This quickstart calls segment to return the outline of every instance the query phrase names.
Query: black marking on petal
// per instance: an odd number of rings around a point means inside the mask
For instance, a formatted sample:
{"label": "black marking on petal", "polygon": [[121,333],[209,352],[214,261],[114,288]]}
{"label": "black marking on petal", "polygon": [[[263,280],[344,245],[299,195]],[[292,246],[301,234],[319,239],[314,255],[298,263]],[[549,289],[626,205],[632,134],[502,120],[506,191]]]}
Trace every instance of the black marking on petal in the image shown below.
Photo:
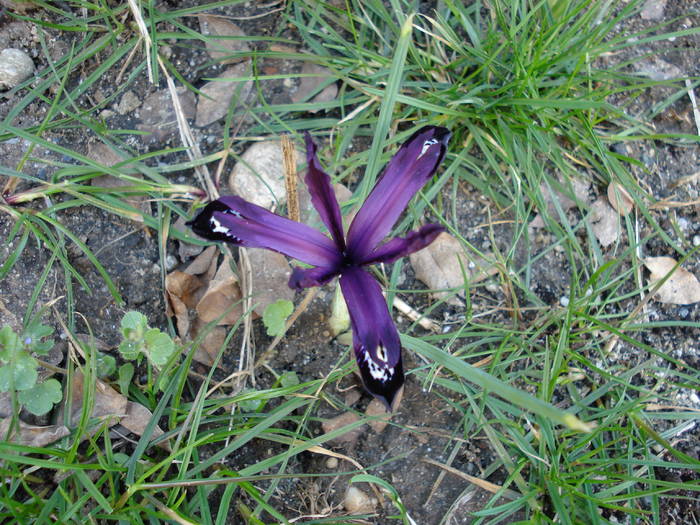
{"label": "black marking on petal", "polygon": [[187,223],[198,236],[214,241],[223,241],[238,244],[242,242],[234,235],[221,222],[214,218],[214,213],[221,213],[233,215],[237,217],[241,217],[240,213],[221,202],[217,200],[210,203],[193,219]]}
{"label": "black marking on petal", "polygon": [[384,403],[389,411],[391,410],[397,394],[403,385],[404,378],[402,363],[400,359],[395,366],[389,366],[386,360],[380,361],[382,358],[386,358],[386,351],[382,346],[378,347],[376,352],[378,360],[373,359],[370,353],[363,346],[356,350],[356,360],[366,389],[374,396]]}

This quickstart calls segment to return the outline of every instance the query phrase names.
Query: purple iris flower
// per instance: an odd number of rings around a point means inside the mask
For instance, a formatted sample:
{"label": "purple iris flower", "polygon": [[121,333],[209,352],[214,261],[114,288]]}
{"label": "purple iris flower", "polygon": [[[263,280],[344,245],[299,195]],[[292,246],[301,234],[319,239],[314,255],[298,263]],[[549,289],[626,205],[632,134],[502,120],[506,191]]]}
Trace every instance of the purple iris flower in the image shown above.
{"label": "purple iris flower", "polygon": [[446,153],[450,132],[443,127],[427,126],[418,130],[402,145],[386,167],[381,177],[358,212],[345,235],[339,206],[333,191],[330,178],[321,168],[316,155],[316,146],[307,132],[306,141],[308,172],[305,178],[313,204],[330,234],[330,238],[320,231],[276,214],[236,196],[226,196],[209,203],[189,224],[197,234],[210,240],[228,242],[238,246],[268,248],[308,264],[313,268],[295,268],[289,280],[289,287],[297,289],[323,285],[339,275],[341,289],[348,307],[353,333],[354,352],[366,389],[391,409],[404,380],[399,336],[378,282],[363,268],[371,264],[394,261],[429,245],[444,228],[436,224],[428,224],[402,238],[395,238],[382,243],[411,199],[434,174]]}

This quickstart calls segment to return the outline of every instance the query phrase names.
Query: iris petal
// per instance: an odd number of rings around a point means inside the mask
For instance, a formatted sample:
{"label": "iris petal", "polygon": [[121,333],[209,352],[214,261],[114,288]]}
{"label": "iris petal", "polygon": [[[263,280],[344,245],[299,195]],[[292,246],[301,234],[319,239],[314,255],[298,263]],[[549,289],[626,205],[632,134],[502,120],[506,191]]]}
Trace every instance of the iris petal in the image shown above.
{"label": "iris petal", "polygon": [[308,166],[305,181],[308,187],[311,197],[312,204],[318,212],[322,220],[328,229],[339,250],[343,251],[345,248],[342,219],[340,208],[334,193],[329,175],[322,170],[316,154],[317,147],[307,132],[305,135],[307,154],[307,162]]}
{"label": "iris petal", "polygon": [[348,307],[353,333],[354,352],[366,388],[373,396],[381,398],[390,408],[403,382],[403,371],[401,361],[401,347],[398,333],[390,314],[379,284],[370,274],[357,266],[343,269],[340,281],[341,288]]}
{"label": "iris petal", "polygon": [[338,269],[331,267],[321,267],[307,268],[295,267],[293,270],[288,283],[289,287],[296,290],[317,286],[321,286],[327,283],[331,280],[338,274]]}
{"label": "iris petal", "polygon": [[258,247],[270,249],[315,266],[335,267],[340,263],[341,255],[332,240],[315,229],[280,216],[236,196],[226,196],[208,204],[189,224],[198,235],[211,240],[224,241],[246,247]]}
{"label": "iris petal", "polygon": [[418,130],[402,145],[386,167],[382,176],[358,212],[349,229],[347,243],[350,257],[356,260],[363,260],[389,232],[411,199],[430,178],[437,169],[445,154],[451,133],[444,127],[427,126]]}
{"label": "iris petal", "polygon": [[390,263],[400,258],[420,250],[432,243],[439,234],[445,231],[445,228],[440,225],[434,224],[428,224],[415,231],[409,232],[407,236],[402,238],[394,238],[374,250],[366,259],[362,260],[360,264],[366,265],[380,263]]}

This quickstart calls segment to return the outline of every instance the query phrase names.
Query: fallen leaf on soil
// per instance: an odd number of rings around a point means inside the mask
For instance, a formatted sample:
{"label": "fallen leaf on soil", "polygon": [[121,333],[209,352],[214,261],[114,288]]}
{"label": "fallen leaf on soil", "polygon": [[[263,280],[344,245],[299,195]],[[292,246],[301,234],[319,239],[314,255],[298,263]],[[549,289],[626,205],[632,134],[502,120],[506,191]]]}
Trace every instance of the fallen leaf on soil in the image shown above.
{"label": "fallen leaf on soil", "polygon": [[381,433],[386,427],[391,417],[391,413],[388,413],[384,404],[375,398],[374,397],[365,410],[365,415],[372,417],[379,416],[382,418],[367,422],[369,425],[376,433]]}
{"label": "fallen leaf on soil", "polygon": [[[250,61],[248,60],[229,67],[216,79],[205,84],[200,90],[197,105],[195,124],[198,127],[206,126],[227,115],[231,102],[235,97],[236,110],[239,111],[243,109],[247,102],[253,83],[250,78],[252,73]],[[248,78],[242,81],[236,79]]]}
{"label": "fallen leaf on soil", "polygon": [[[90,418],[103,418],[108,420],[110,426],[116,424],[126,414],[128,399],[122,395],[101,380],[93,380],[95,385],[93,400],[93,406]],[[85,402],[84,393],[85,383],[85,379],[81,371],[77,370],[72,375],[70,392],[71,396],[70,403],[70,412],[68,420],[71,427],[77,426],[81,417],[82,408]],[[61,413],[68,404],[67,399],[61,409]],[[58,419],[62,420],[62,413]]]}
{"label": "fallen leaf on soil", "polygon": [[0,4],[9,10],[16,12],[20,14],[24,14],[29,11],[36,9],[39,7],[36,3],[32,1],[14,0],[0,0]]}
{"label": "fallen leaf on soil", "polygon": [[215,246],[209,246],[192,261],[185,270],[186,273],[193,275],[201,276],[202,280],[208,281],[215,275],[216,271],[218,252],[218,248]]}
{"label": "fallen leaf on soil", "polygon": [[[299,85],[297,89],[291,96],[292,101],[296,103],[306,101],[310,95],[318,90],[322,84],[326,83],[329,78],[333,78],[331,71],[323,66],[310,62],[305,62],[301,71],[301,75],[314,75],[310,76],[302,77]],[[338,92],[338,88],[336,83],[332,82],[315,95],[310,101],[313,103],[327,102],[335,99]],[[313,113],[319,111],[314,109],[309,111]]]}
{"label": "fallen leaf on soil", "polygon": [[[425,284],[431,290],[441,290],[465,286],[463,270],[471,282],[476,282],[496,273],[497,269],[480,258],[470,259],[463,249],[459,241],[448,233],[441,233],[429,246],[409,256],[410,263],[414,269],[417,278]],[[437,299],[452,296],[447,300],[448,304],[457,305],[462,304],[451,292],[439,291],[431,295]],[[464,298],[464,290],[460,290],[457,295]]]}
{"label": "fallen leaf on soil", "polygon": [[12,417],[0,419],[0,435],[3,441],[31,447],[44,447],[70,434],[70,430],[66,427],[61,425],[37,426],[27,424],[22,421],[17,421],[18,428],[16,427],[11,436],[8,437],[8,431],[12,423]]}
{"label": "fallen leaf on soil", "polygon": [[[234,57],[230,56],[233,54],[250,52],[250,48],[246,40],[246,35],[240,27],[233,23],[219,16],[205,15],[199,15],[199,20],[201,33],[210,37],[205,42],[208,52],[212,59],[225,64],[235,63],[247,59],[242,56]],[[225,38],[227,37],[237,37],[235,38]]]}
{"label": "fallen leaf on soil", "polygon": [[[661,286],[658,290],[654,298],[660,302],[670,304],[685,305],[694,303],[700,301],[700,283],[694,274],[679,266],[668,279]],[[668,273],[672,271],[677,261],[670,257],[665,257],[649,257],[644,260],[645,266],[650,270],[651,274],[649,278],[649,286],[653,287],[655,283],[664,278]]]}
{"label": "fallen leaf on soil", "polygon": [[621,216],[626,216],[633,210],[634,202],[632,198],[624,187],[618,183],[613,182],[608,185],[607,194],[608,199],[611,205]]}
{"label": "fallen leaf on soil", "polygon": [[285,256],[278,253],[260,248],[248,248],[248,255],[251,268],[253,268],[251,286],[253,294],[254,312],[261,317],[267,306],[279,300],[294,301],[294,291],[288,285],[289,278],[292,270]]}
{"label": "fallen leaf on soil", "polygon": [[[200,363],[209,366],[213,366],[215,360],[221,349],[225,341],[227,330],[224,326],[215,326],[206,328],[208,331],[195,351],[194,359]],[[198,319],[195,319],[190,333],[191,339],[197,338],[208,324]],[[218,366],[222,368],[224,365],[220,359]]]}
{"label": "fallen leaf on soil", "polygon": [[243,312],[241,301],[242,297],[237,277],[231,268],[229,257],[225,257],[212,280],[208,284],[206,291],[195,307],[200,320],[207,323],[217,320],[217,325],[232,325],[240,318]]}
{"label": "fallen leaf on soil", "polygon": [[196,305],[195,301],[194,294],[202,285],[201,280],[195,276],[185,272],[175,270],[166,276],[165,281],[165,287],[167,300],[166,309],[166,314],[170,317],[175,316],[177,329],[180,337],[185,338],[189,330],[190,323],[188,310]]}
{"label": "fallen leaf on soil", "polygon": [[671,63],[657,57],[647,57],[633,62],[633,67],[641,74],[655,81],[661,81],[676,80],[683,77],[683,72],[679,67]]}
{"label": "fallen leaf on soil", "polygon": [[[234,166],[229,177],[229,186],[232,193],[267,209],[272,209],[276,204],[286,202],[286,193],[281,142],[277,140],[266,140],[251,145],[243,154],[240,159]],[[297,150],[297,163],[299,168],[305,156]]]}
{"label": "fallen leaf on soil", "polygon": [[371,497],[354,485],[350,485],[348,488],[344,497],[343,504],[346,510],[351,514],[365,514],[372,513],[378,502],[375,498]]}
{"label": "fallen leaf on soil", "polygon": [[[141,404],[129,401],[127,404],[126,416],[121,419],[120,424],[131,432],[141,437],[146,428],[153,416],[150,410]],[[151,438],[155,439],[164,433],[162,429],[156,425],[152,431]],[[166,441],[162,441],[157,445],[170,452],[170,444]]]}
{"label": "fallen leaf on soil", "polygon": [[[123,160],[113,149],[102,143],[93,144],[88,147],[88,157],[98,162],[107,167],[111,167]],[[92,178],[90,182],[92,186],[119,191],[121,189],[134,186],[135,182],[124,180],[108,174]],[[150,207],[145,196],[137,195],[127,195],[122,200],[131,206],[146,215],[151,213]],[[134,178],[139,179],[143,178],[140,173],[136,173],[126,165],[119,168],[123,172]],[[129,213],[130,218],[138,222],[143,222],[143,216],[138,213]]]}
{"label": "fallen leaf on soil", "polygon": [[[140,123],[136,126],[138,130],[148,132],[149,136],[140,138],[149,144],[159,144],[163,142],[169,137],[174,135],[178,129],[177,120],[169,89],[161,89],[146,97],[139,111]],[[195,98],[192,92],[183,87],[177,87],[176,91],[185,119],[192,119],[195,114]]]}
{"label": "fallen leaf on soil", "polygon": [[619,216],[616,212],[610,205],[605,198],[601,196],[591,205],[591,212],[588,218],[592,231],[602,246],[606,247],[618,240],[621,234],[621,228]]}
{"label": "fallen leaf on soil", "polygon": [[[576,206],[576,201],[563,193],[551,187],[542,181],[540,188],[545,203],[547,207],[547,214],[553,219],[558,220],[559,215],[555,204],[555,200],[564,212]],[[573,193],[577,200],[583,203],[588,202],[588,195],[589,185],[587,182],[574,178],[571,181]],[[535,228],[539,228],[544,227],[545,223],[540,213],[532,221],[529,226]],[[563,187],[567,187],[566,183],[560,180]]]}
{"label": "fallen leaf on soil", "polygon": [[[336,430],[350,424],[354,423],[360,419],[358,415],[352,412],[346,412],[330,419],[326,419],[321,423],[324,433],[328,433]],[[364,430],[364,424],[338,436],[329,441],[330,444],[338,445],[342,444],[346,445],[355,443]]]}

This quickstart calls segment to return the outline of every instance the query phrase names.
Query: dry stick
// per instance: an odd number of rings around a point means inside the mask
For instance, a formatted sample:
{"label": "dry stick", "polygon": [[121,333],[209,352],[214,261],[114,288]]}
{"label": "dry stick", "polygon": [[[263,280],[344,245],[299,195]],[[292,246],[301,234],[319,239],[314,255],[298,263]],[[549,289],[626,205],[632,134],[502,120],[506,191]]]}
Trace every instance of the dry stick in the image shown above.
{"label": "dry stick", "polygon": [[700,136],[700,112],[698,108],[694,92],[692,88],[692,84],[689,79],[685,79],[685,83],[687,90],[691,103],[693,109],[693,113],[697,130]]}
{"label": "dry stick", "polygon": [[423,458],[421,461],[438,467],[450,473],[462,478],[475,485],[493,494],[500,492],[503,497],[511,500],[515,500],[522,497],[520,493],[510,489],[505,489],[501,486],[471,475],[462,472],[455,468],[438,462],[428,458]]}
{"label": "dry stick", "polygon": [[440,328],[437,322],[425,316],[413,308],[407,303],[395,295],[393,301],[393,306],[402,314],[412,321],[417,323],[424,329],[438,333]]}
{"label": "dry stick", "polygon": [[141,14],[140,9],[135,0],[128,0],[129,7],[139,30],[139,32],[143,39],[145,44],[145,50],[149,82],[153,84],[152,67],[152,56],[151,58],[152,41],[145,22]]}
{"label": "dry stick", "polygon": [[[281,144],[283,155],[283,164],[288,207],[288,215],[291,220],[299,222],[300,218],[299,209],[297,187],[296,156],[296,152],[289,135],[283,135],[281,138]],[[279,342],[296,320],[306,309],[319,291],[316,289],[309,289],[302,301],[289,318],[282,333],[278,334],[262,355],[258,359],[255,364],[254,369],[265,363],[269,359],[270,355]]]}
{"label": "dry stick", "polygon": [[296,152],[289,134],[286,134],[281,136],[281,144],[283,156],[283,164],[288,212],[288,217],[295,222],[300,222],[300,217],[298,196],[297,187]]}

